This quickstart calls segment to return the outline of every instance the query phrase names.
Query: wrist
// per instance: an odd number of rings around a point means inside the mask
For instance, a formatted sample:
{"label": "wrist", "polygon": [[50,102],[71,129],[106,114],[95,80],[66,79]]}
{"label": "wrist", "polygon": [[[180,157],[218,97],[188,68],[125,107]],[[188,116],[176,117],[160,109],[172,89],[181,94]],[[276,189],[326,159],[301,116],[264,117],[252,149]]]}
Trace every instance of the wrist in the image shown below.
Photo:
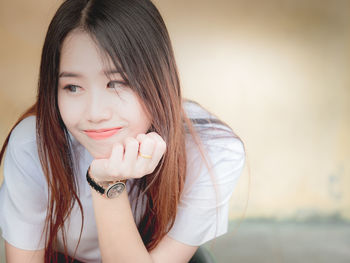
{"label": "wrist", "polygon": [[90,187],[103,196],[109,199],[115,198],[117,197],[125,190],[126,186],[126,180],[107,181],[103,182],[97,182],[90,174],[90,165],[87,171],[86,176],[87,181],[90,186]]}

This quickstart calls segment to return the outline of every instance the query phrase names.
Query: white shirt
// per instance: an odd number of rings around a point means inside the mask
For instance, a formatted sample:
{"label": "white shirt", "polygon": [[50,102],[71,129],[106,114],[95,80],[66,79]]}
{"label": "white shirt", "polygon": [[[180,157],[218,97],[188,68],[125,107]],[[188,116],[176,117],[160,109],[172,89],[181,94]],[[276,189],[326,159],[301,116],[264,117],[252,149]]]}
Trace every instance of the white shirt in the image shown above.
{"label": "white shirt", "polygon": [[[212,168],[212,176],[208,170],[201,156],[190,135],[186,136],[187,174],[174,225],[168,234],[171,238],[188,245],[199,246],[208,241],[227,232],[228,226],[228,218],[229,200],[244,166],[245,157],[243,144],[239,139],[228,135],[230,130],[226,127],[215,123],[207,124],[198,122],[195,126],[197,130],[203,130],[200,137]],[[11,134],[4,161],[4,182],[0,189],[0,225],[3,237],[10,244],[18,248],[29,250],[36,250],[44,248],[44,240],[41,236],[45,220],[48,198],[48,190],[45,177],[38,156],[36,141],[35,116],[30,116],[19,123]],[[84,216],[84,226],[79,246],[75,258],[84,262],[102,262],[99,247],[90,187],[86,181],[86,171],[93,158],[81,144],[71,136],[73,143],[74,158],[78,161],[76,178],[79,191],[79,197],[83,206]],[[72,257],[76,247],[81,228],[81,216],[79,207],[75,204],[71,214],[65,223],[68,252]],[[194,103],[187,102],[183,105],[190,119],[204,119],[213,118],[210,114]],[[139,222],[141,216],[144,211],[137,211],[134,215],[135,221]],[[128,193],[132,208],[135,204],[132,194]],[[59,234],[59,246],[58,250],[63,251],[62,240]],[[215,190],[211,177],[214,176],[217,192]],[[127,189],[130,189],[131,179],[127,183]],[[212,128],[206,131],[206,127]],[[215,126],[219,130],[213,130]]]}

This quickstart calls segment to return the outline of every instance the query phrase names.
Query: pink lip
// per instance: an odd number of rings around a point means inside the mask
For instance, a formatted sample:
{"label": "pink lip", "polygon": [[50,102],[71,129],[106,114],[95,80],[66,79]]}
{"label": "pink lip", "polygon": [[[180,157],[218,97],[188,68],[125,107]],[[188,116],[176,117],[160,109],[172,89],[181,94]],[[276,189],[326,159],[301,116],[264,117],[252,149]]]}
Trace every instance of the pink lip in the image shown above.
{"label": "pink lip", "polygon": [[103,129],[95,130],[84,130],[85,133],[91,138],[95,140],[100,140],[105,139],[112,136],[118,132],[121,128],[122,127],[116,127],[114,128]]}

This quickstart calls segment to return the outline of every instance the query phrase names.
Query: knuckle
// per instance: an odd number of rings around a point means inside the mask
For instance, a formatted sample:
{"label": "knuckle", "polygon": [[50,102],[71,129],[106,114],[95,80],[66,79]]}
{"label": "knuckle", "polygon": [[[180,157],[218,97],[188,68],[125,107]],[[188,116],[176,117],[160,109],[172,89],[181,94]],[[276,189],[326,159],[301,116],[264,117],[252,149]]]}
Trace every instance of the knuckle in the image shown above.
{"label": "knuckle", "polygon": [[134,138],[129,138],[125,140],[125,148],[131,149],[135,149],[138,148],[139,144],[139,142]]}
{"label": "knuckle", "polygon": [[153,167],[154,168],[149,168],[147,172],[147,174],[150,174],[154,172],[155,168]]}
{"label": "knuckle", "polygon": [[150,137],[148,135],[145,139],[144,137],[144,143],[152,143],[153,141],[154,140]]}
{"label": "knuckle", "polygon": [[135,173],[135,177],[138,178],[142,178],[144,175],[144,173],[140,171],[139,171]]}
{"label": "knuckle", "polygon": [[163,154],[166,150],[166,148],[167,148],[165,143],[159,142],[157,145],[157,150]]}
{"label": "knuckle", "polygon": [[135,177],[136,171],[135,173],[134,169],[127,169],[125,173],[128,178],[130,178]]}
{"label": "knuckle", "polygon": [[142,141],[145,137],[147,135],[140,133],[142,134],[138,134],[136,138],[137,140]]}
{"label": "knuckle", "polygon": [[117,148],[122,146],[122,144],[118,142],[115,142],[113,145],[114,148]]}
{"label": "knuckle", "polygon": [[161,149],[164,150],[167,148],[166,142],[163,140],[161,140],[159,144]]}
{"label": "knuckle", "polygon": [[123,145],[118,142],[119,143],[115,143],[113,147],[115,150],[119,151],[123,150]]}
{"label": "knuckle", "polygon": [[151,136],[148,136],[154,140],[154,141],[158,141],[159,139],[160,138],[161,138],[157,133],[153,132],[149,134]]}
{"label": "knuckle", "polygon": [[150,138],[149,138],[145,139],[145,140],[144,144],[151,147],[155,145],[156,145],[156,141]]}
{"label": "knuckle", "polygon": [[135,141],[137,140],[132,137],[128,137],[125,139],[125,143],[127,144],[131,144],[137,142]]}
{"label": "knuckle", "polygon": [[158,137],[159,136],[158,133],[154,132],[152,132],[148,133],[152,136]]}

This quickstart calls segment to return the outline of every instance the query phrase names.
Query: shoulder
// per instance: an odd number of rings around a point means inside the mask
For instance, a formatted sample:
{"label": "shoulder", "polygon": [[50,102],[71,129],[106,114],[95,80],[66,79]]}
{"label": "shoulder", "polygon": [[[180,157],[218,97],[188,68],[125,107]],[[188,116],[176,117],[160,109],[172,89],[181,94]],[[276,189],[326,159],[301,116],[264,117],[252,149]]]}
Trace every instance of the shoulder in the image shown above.
{"label": "shoulder", "polygon": [[168,235],[174,239],[183,243],[194,246],[199,246],[210,240],[227,232],[228,226],[228,220],[229,202],[239,178],[242,173],[245,161],[245,154],[244,145],[241,139],[233,133],[230,127],[211,114],[198,104],[190,102],[184,105],[185,112],[192,123],[194,128],[194,137],[187,129],[186,140],[186,173],[185,182],[178,207],[176,218],[173,226]]}
{"label": "shoulder", "polygon": [[187,99],[183,101],[183,107],[189,119],[199,119],[197,118],[207,119],[212,117],[212,115],[199,104],[196,102],[191,100],[187,100]]}
{"label": "shoulder", "polygon": [[12,131],[9,140],[4,161],[5,161],[6,170],[13,169],[10,167],[18,167],[15,169],[20,169],[24,171],[36,173],[37,170],[41,167],[39,159],[37,146],[36,139],[36,116],[29,116],[21,121]]}
{"label": "shoulder", "polygon": [[[198,104],[191,102],[185,105],[184,107],[187,114],[193,124],[197,138],[200,143],[199,145],[195,142],[195,138],[189,133],[187,134],[186,139],[187,171],[187,176],[197,178],[202,182],[210,182],[210,174],[214,174],[216,179],[225,181],[229,180],[236,181],[240,175],[245,162],[245,149],[243,141],[233,132],[231,128],[221,121],[215,116],[211,114]],[[195,176],[200,174],[200,177]]]}
{"label": "shoulder", "polygon": [[18,147],[23,147],[23,145],[34,144],[36,144],[36,117],[34,116],[29,116],[21,121],[12,131],[10,136],[9,143],[9,147],[17,148]]}
{"label": "shoulder", "polygon": [[188,135],[186,142],[187,174],[190,177],[196,177],[196,175],[201,174],[200,179],[208,181],[210,178],[210,174],[213,173],[216,179],[223,179],[229,176],[232,180],[236,180],[240,175],[244,165],[246,156],[243,142],[237,137],[232,136],[220,137],[212,137],[203,139],[200,135],[200,145],[197,145],[194,141],[191,135]]}
{"label": "shoulder", "polygon": [[197,133],[202,136],[202,139],[213,137],[213,136],[209,135],[215,135],[214,137],[235,137],[238,138],[227,124],[222,121],[216,116],[203,107],[199,104],[193,101],[185,100],[183,104],[184,111],[194,127]]}
{"label": "shoulder", "polygon": [[[212,154],[225,156],[229,152],[231,153],[230,157],[235,158],[241,158],[245,155],[245,151],[243,142],[233,131],[230,127],[223,122],[200,105],[195,102],[191,101],[186,101],[184,104],[184,108],[187,115],[194,127],[196,133],[203,147],[211,156]],[[191,134],[188,133],[186,139],[187,148],[192,148],[196,145],[193,138]]]}

